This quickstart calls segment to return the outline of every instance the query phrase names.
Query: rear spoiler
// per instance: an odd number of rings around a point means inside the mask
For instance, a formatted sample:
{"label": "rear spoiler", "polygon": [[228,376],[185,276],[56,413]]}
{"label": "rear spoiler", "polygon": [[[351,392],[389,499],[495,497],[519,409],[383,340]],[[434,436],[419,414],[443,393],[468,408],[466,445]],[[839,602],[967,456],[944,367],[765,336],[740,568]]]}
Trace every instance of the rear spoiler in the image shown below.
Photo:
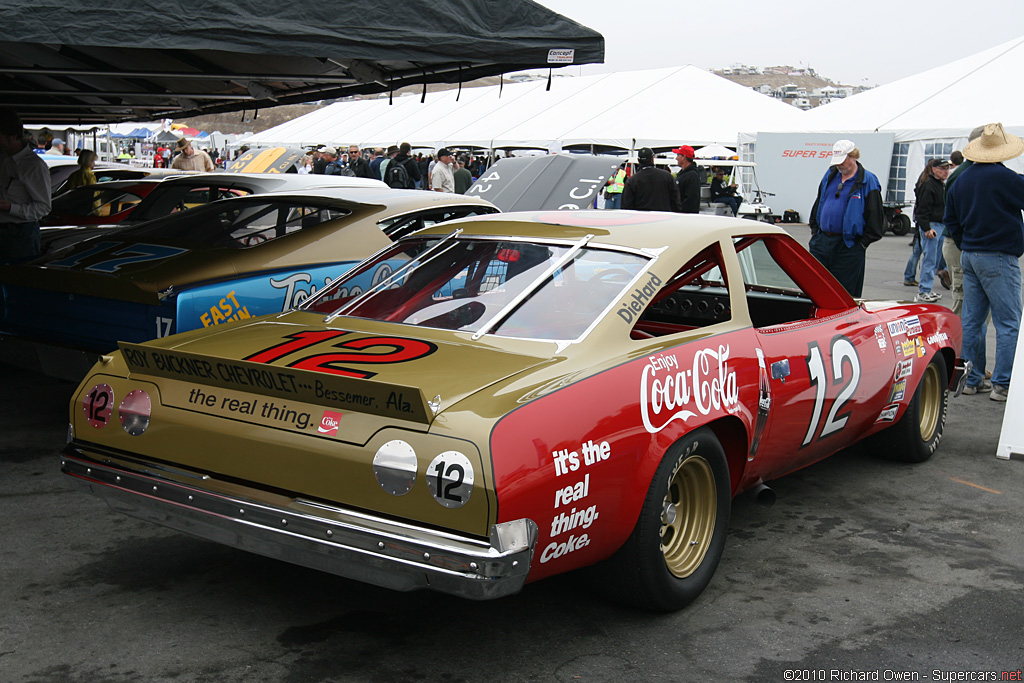
{"label": "rear spoiler", "polygon": [[426,424],[430,423],[433,415],[419,388],[335,374],[197,354],[123,342],[118,343],[131,374],[151,376],[341,408],[352,411]]}

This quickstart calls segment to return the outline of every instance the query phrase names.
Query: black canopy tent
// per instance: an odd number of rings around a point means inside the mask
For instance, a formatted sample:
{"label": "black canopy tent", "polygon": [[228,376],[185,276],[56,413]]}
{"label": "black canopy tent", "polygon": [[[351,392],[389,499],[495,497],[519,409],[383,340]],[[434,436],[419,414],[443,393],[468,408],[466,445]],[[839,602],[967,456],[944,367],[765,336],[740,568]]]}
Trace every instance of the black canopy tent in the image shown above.
{"label": "black canopy tent", "polygon": [[0,95],[4,104],[15,107],[26,122],[87,124],[177,118],[389,91],[405,86],[438,82],[455,83],[522,69],[602,62],[605,54],[603,36],[529,0],[295,0],[205,0],[201,2],[137,0],[125,4],[101,0],[56,0],[35,6],[19,0],[0,0]]}

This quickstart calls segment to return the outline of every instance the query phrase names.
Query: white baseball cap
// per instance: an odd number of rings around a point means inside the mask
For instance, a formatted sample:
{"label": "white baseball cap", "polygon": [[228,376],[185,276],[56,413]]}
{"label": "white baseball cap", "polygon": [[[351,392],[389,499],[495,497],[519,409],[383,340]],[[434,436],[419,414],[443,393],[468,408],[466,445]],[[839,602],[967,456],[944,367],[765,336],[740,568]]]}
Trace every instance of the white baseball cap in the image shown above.
{"label": "white baseball cap", "polygon": [[843,163],[846,159],[849,153],[856,149],[856,145],[852,141],[843,139],[836,142],[833,147],[831,165],[837,165]]}

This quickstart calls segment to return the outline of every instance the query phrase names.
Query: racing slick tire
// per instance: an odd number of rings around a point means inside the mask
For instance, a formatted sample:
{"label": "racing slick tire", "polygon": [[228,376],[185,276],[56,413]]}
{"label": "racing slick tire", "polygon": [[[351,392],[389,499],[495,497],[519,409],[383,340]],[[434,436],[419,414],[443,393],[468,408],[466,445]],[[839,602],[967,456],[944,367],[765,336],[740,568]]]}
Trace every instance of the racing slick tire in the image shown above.
{"label": "racing slick tire", "polygon": [[717,567],[724,548],[731,506],[731,485],[725,452],[710,428],[701,428],[685,436],[668,449],[652,480],[636,526],[624,545],[610,558],[597,568],[602,587],[613,600],[656,611],[675,611],[692,602],[708,585]]}
{"label": "racing slick tire", "polygon": [[891,460],[916,463],[925,461],[934,453],[941,439],[946,418],[949,398],[948,377],[945,360],[942,353],[938,351],[925,369],[913,398],[899,422],[869,439],[872,450]]}

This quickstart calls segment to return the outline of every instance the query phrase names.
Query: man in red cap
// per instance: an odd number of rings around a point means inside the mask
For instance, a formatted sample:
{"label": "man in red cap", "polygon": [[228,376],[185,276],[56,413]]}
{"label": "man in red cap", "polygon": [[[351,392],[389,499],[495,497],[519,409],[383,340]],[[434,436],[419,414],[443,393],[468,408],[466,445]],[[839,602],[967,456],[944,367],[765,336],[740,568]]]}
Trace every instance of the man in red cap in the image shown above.
{"label": "man in red cap", "polygon": [[701,181],[699,175],[697,166],[694,162],[694,150],[692,146],[683,145],[678,148],[672,150],[676,157],[680,170],[676,176],[676,182],[679,193],[682,213],[699,214]]}

